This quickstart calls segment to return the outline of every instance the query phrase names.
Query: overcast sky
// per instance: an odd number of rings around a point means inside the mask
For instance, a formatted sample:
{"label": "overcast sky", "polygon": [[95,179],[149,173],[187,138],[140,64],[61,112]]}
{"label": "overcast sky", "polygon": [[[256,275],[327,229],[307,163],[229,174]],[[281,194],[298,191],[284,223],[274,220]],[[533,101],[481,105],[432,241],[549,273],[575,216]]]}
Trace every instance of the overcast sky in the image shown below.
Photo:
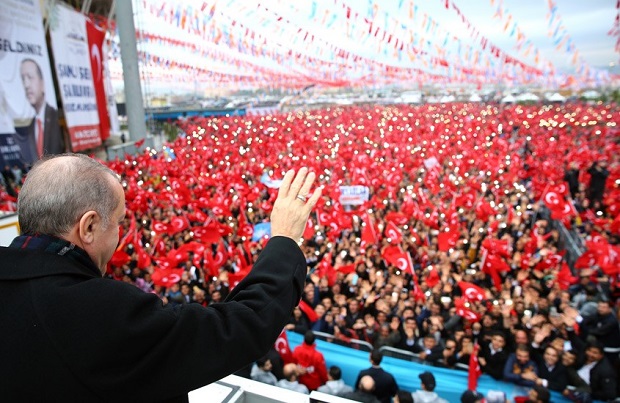
{"label": "overcast sky", "polygon": [[[463,23],[453,7],[445,8],[446,0],[272,0],[262,3],[239,0],[205,0],[204,14],[215,4],[215,20],[221,30],[233,33],[235,38],[241,38],[247,27],[266,38],[268,45],[286,58],[289,48],[299,52],[311,59],[329,62],[343,62],[327,49],[344,49],[356,55],[397,67],[421,69],[436,74],[449,74],[448,70],[438,71],[430,58],[445,49],[444,57],[451,66],[473,67],[482,69],[501,65],[498,59],[483,51],[486,63],[472,65],[473,57],[466,61],[460,57],[466,52],[457,52],[457,46],[482,51],[479,40],[483,37],[509,55],[532,66],[547,71],[543,66],[553,65],[557,73],[571,73],[584,64],[589,67],[606,69],[619,62],[619,54],[614,50],[616,39],[607,34],[612,28],[617,14],[616,0],[556,0],[557,8],[553,28],[562,22],[559,36],[550,36],[548,0],[448,0],[461,10],[464,16],[479,33],[480,37],[473,39],[471,29]],[[246,54],[235,48],[229,49],[222,40],[216,45],[205,39],[165,23],[142,9],[142,1],[133,1],[137,13],[136,26],[139,30],[196,44],[203,52],[197,52],[164,43],[148,43],[140,45],[141,49],[164,60],[180,60],[189,65],[217,72],[242,76],[255,74],[255,66],[262,66],[273,71],[286,73],[292,70],[311,77],[312,71],[304,71],[306,65],[288,61],[281,63],[273,59]],[[367,18],[372,20],[373,30],[378,27],[403,38],[414,38],[415,47],[427,52],[425,56],[408,57],[406,47],[399,59],[395,58],[392,45],[378,37],[368,35]],[[362,63],[348,59],[349,66],[344,71],[354,79],[373,73]],[[180,4],[182,8],[196,7],[196,0],[146,0],[158,9],[161,4],[173,5]],[[574,64],[573,51],[567,51],[566,40],[559,51],[554,43],[558,37],[569,38],[579,56],[579,62]],[[343,6],[349,6],[358,17],[354,27],[348,26]],[[517,35],[510,36],[515,24],[523,34],[523,41],[534,45],[517,48]],[[434,36],[427,29],[424,23],[429,18],[435,22]],[[536,64],[533,51],[526,54],[525,48],[540,50],[541,60]],[[503,19],[496,17],[499,4],[505,12]],[[311,32],[316,39],[312,42],[307,40],[306,32]],[[512,16],[508,28],[504,30],[508,15]],[[378,12],[373,21],[370,15],[373,9]],[[415,17],[411,17],[411,7],[415,6]],[[260,47],[262,42],[258,38],[255,43]],[[391,52],[383,52],[389,45]],[[424,44],[415,43],[424,38]],[[237,64],[231,60],[244,61]],[[231,57],[220,57],[226,53]],[[151,66],[153,72],[159,68]]]}

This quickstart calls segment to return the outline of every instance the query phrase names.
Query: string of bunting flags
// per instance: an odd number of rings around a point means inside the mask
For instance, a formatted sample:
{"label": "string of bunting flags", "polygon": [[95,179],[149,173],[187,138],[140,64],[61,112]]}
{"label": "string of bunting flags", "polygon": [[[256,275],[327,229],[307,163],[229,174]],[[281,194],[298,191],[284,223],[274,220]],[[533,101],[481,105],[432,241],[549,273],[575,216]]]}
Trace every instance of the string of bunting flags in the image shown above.
{"label": "string of bunting flags", "polygon": [[[414,0],[401,0],[391,5],[373,0],[354,2],[348,0],[284,2],[252,3],[229,0],[225,2],[212,0],[198,3],[186,1],[142,0],[138,5],[137,29],[146,67],[166,67],[161,77],[170,80],[190,68],[197,83],[210,81],[214,87],[223,83],[261,83],[273,81],[284,87],[297,88],[315,84],[331,86],[363,86],[384,85],[402,82],[469,83],[488,84],[501,83],[516,84],[539,83],[564,85],[568,82],[565,74],[559,74],[551,61],[545,59],[513,15],[505,7],[501,0],[497,3],[495,17],[514,41],[514,48],[521,56],[515,56],[490,41],[453,0],[442,0],[446,10],[456,15],[457,21],[465,27],[465,35],[459,35],[444,27],[437,18],[429,14]],[[582,82],[610,79],[600,75],[586,64],[564,26],[554,0],[548,0],[550,35],[557,49],[569,53]],[[111,52],[111,57],[119,65],[119,52]],[[119,68],[113,76],[123,73]],[[495,7],[495,0],[491,0],[491,7]]]}

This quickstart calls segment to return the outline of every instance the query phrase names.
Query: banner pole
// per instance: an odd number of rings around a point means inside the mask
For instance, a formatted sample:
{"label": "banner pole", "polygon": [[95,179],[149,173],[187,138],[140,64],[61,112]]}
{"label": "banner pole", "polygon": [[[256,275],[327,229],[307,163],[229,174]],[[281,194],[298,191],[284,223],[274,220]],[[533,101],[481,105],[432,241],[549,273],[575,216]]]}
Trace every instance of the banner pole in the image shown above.
{"label": "banner pole", "polygon": [[124,84],[125,101],[128,121],[129,139],[136,141],[145,138],[147,132],[145,118],[145,114],[139,70],[139,64],[136,39],[136,32],[134,22],[133,0],[125,0],[116,3],[116,20],[119,34]]}

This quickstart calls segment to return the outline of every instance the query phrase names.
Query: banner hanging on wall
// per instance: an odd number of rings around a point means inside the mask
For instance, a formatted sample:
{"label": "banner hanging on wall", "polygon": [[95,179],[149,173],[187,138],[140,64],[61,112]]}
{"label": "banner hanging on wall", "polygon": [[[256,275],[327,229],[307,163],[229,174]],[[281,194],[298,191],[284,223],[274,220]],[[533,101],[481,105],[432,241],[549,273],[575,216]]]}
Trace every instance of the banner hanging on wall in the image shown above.
{"label": "banner hanging on wall", "polygon": [[41,14],[38,1],[3,0],[0,4],[0,86],[0,166],[29,166],[43,154],[61,153],[65,151],[63,138],[58,122],[58,111]]}
{"label": "banner hanging on wall", "polygon": [[71,143],[72,151],[81,151],[101,145],[101,135],[98,105],[91,64],[91,53],[88,40],[85,16],[61,4],[57,4],[54,8],[50,20],[50,33],[56,73]]}

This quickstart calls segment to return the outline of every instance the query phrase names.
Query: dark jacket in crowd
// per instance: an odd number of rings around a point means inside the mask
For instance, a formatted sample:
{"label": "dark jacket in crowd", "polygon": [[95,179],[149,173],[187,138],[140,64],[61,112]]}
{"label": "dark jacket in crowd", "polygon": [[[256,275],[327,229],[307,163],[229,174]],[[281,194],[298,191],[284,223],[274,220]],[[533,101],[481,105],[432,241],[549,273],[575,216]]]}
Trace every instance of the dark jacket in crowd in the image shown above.
{"label": "dark jacket in crowd", "polygon": [[375,388],[372,394],[383,403],[389,403],[391,399],[398,391],[398,386],[393,375],[382,369],[382,368],[374,366],[360,372],[354,385],[359,385],[361,378],[367,375],[371,376],[375,382]]}
{"label": "dark jacket in crowd", "polygon": [[590,370],[590,386],[592,398],[595,399],[605,401],[613,399],[617,397],[616,390],[618,379],[609,361],[605,356]]}
{"label": "dark jacket in crowd", "polygon": [[505,365],[508,359],[508,353],[504,347],[501,351],[496,352],[492,355],[489,347],[489,343],[483,343],[479,353],[482,358],[486,361],[486,365],[482,367],[483,372],[488,374],[492,377],[497,380],[503,380],[503,373]]}

